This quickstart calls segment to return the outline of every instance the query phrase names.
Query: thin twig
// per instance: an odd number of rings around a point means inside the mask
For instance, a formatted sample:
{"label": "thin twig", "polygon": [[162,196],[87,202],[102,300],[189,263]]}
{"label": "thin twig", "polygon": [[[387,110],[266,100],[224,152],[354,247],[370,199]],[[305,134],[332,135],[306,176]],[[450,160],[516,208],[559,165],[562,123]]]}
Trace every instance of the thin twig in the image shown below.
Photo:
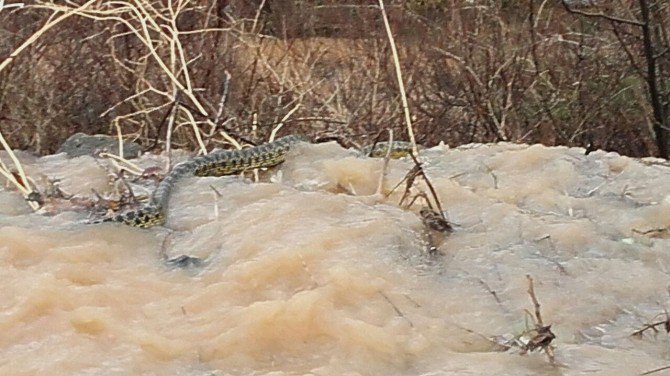
{"label": "thin twig", "polygon": [[286,120],[296,111],[301,107],[301,103],[298,103],[285,115],[276,127],[274,127],[272,131],[270,136],[269,141],[270,142],[274,141],[275,138],[277,133],[284,125]]}
{"label": "thin twig", "polygon": [[223,115],[224,108],[227,98],[229,89],[229,85],[231,77],[231,74],[226,70],[224,70],[225,79],[224,83],[223,92],[220,100],[218,105],[218,109],[214,120],[214,124],[218,125],[222,115]]}
{"label": "thin twig", "polygon": [[130,198],[131,202],[136,203],[138,202],[137,198],[132,188],[125,178],[124,173],[127,170],[120,169],[116,174],[116,178],[121,181],[121,182],[126,189]]}
{"label": "thin twig", "polygon": [[550,330],[552,325],[544,325],[541,314],[540,305],[535,294],[533,280],[530,275],[526,275],[529,283],[528,293],[534,305],[534,328],[525,334],[534,334],[523,347],[522,354],[538,349],[542,349],[547,355],[551,364],[555,364],[555,357],[553,348],[551,344],[556,337],[554,333]]}
{"label": "thin twig", "polygon": [[[631,336],[641,336],[646,330],[651,329],[656,333],[658,333],[657,326],[663,325],[664,329],[665,329],[666,333],[670,333],[670,316],[666,310],[664,310],[665,320],[653,323],[647,324],[642,328],[636,331],[631,334]],[[654,319],[659,316],[658,314]]]}
{"label": "thin twig", "polygon": [[433,185],[427,175],[426,175],[421,163],[414,154],[410,154],[410,156],[418,168],[419,172],[423,178],[430,191],[440,215],[445,221],[447,220],[444,214],[444,211],[436,191]]}
{"label": "thin twig", "polygon": [[[409,197],[411,189],[417,176],[419,176],[420,170],[420,165],[415,165],[405,176],[391,192],[392,192],[404,181],[406,181],[405,190],[399,202],[399,206],[403,206],[404,201]],[[408,207],[412,205],[410,204]]]}
{"label": "thin twig", "polygon": [[227,141],[231,144],[237,149],[239,150],[242,149],[242,145],[236,140],[226,133],[227,132],[220,131],[219,134]]}
{"label": "thin twig", "polygon": [[27,40],[11,53],[0,65],[0,72],[10,64],[19,54],[33,43],[50,29],[67,18],[83,10],[98,0],[91,0],[77,8],[74,8],[65,12],[65,13],[58,17],[54,19],[49,21],[43,25],[41,29],[32,34]]}
{"label": "thin twig", "polygon": [[570,13],[578,14],[586,17],[595,18],[600,18],[615,22],[632,25],[639,26],[644,26],[645,24],[637,20],[633,20],[625,19],[614,16],[608,15],[602,12],[595,13],[587,12],[571,8],[566,2],[565,0],[562,0],[561,3],[566,10]]}
{"label": "thin twig", "polygon": [[658,372],[668,369],[670,369],[670,365],[665,366],[661,367],[652,370],[646,371],[645,372],[641,374],[641,376],[648,375]]}
{"label": "thin twig", "polygon": [[408,135],[413,148],[413,154],[418,155],[418,149],[412,126],[411,117],[404,84],[397,50],[384,5],[383,0],[379,0],[379,5],[383,21],[389,41],[392,53],[399,89],[404,112]]}
{"label": "thin twig", "polygon": [[120,156],[114,154],[108,153],[100,153],[98,156],[102,158],[109,158],[116,161],[123,163],[127,166],[125,169],[135,175],[139,176],[143,174],[143,169],[137,165]]}
{"label": "thin twig", "polygon": [[495,291],[491,289],[489,285],[483,280],[481,278],[477,278],[480,283],[488,293],[490,293],[498,304],[502,304],[502,302]]}
{"label": "thin twig", "polygon": [[378,291],[381,296],[392,306],[397,315],[403,318],[409,323],[410,327],[414,327],[413,323],[410,321],[390,299],[390,298],[381,291]]}
{"label": "thin twig", "polygon": [[165,149],[165,153],[167,157],[165,171],[170,171],[171,167],[172,160],[171,155],[171,151],[172,136],[174,124],[175,119],[178,108],[178,98],[179,92],[175,88],[173,92],[173,102],[169,114],[166,133]]}
{"label": "thin twig", "polygon": [[540,308],[540,304],[537,299],[534,291],[534,287],[533,278],[528,274],[526,277],[528,281],[529,285],[528,289],[528,293],[530,296],[534,306],[535,312],[535,316],[537,325],[544,326],[541,314]]}
{"label": "thin twig", "polygon": [[118,155],[120,158],[124,158],[124,146],[123,137],[122,133],[121,128],[118,123],[119,122],[114,122],[117,131],[118,145]]}
{"label": "thin twig", "polygon": [[23,195],[26,198],[29,205],[33,210],[37,210],[40,206],[39,203],[32,199],[36,192],[32,188],[20,162],[4,138],[0,131],[0,143],[8,154],[18,172],[21,182],[19,182],[12,172],[7,167],[0,159],[0,173],[12,183]]}
{"label": "thin twig", "polygon": [[377,197],[382,195],[382,193],[384,184],[387,176],[390,157],[392,149],[391,145],[393,144],[393,130],[389,128],[388,130],[389,136],[388,140],[389,146],[387,149],[386,154],[383,161],[381,174],[380,175],[376,192]]}
{"label": "thin twig", "polygon": [[256,27],[263,8],[266,2],[266,0],[262,0],[260,4],[257,9],[255,17],[254,17],[252,26],[250,32],[251,34],[255,34],[256,32]]}
{"label": "thin twig", "polygon": [[193,131],[201,151],[203,155],[207,155],[208,153],[206,148],[202,139],[201,132],[196,123],[191,112],[187,109],[183,109],[193,129]]}
{"label": "thin twig", "polygon": [[658,326],[664,325],[664,326],[668,327],[670,322],[670,321],[666,319],[667,320],[647,324],[642,328],[632,333],[631,332],[631,336],[639,336],[641,335],[646,331],[650,329],[655,330],[653,331],[658,332],[656,328]]}

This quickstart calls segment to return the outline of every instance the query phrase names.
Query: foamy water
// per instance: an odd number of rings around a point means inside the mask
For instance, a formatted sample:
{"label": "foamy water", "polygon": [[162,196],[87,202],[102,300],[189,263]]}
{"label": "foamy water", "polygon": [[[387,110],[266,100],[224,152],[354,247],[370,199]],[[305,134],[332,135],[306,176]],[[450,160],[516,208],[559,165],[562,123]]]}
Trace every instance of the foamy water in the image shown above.
{"label": "foamy water", "polygon": [[[670,168],[601,152],[583,155],[583,149],[517,145],[478,145],[456,149],[435,148],[422,152],[427,171],[456,230],[438,246],[443,255],[427,254],[427,238],[415,205],[409,211],[398,207],[402,188],[385,199],[375,194],[383,161],[360,158],[334,144],[300,146],[282,167],[273,169],[258,183],[236,177],[184,179],[172,197],[167,226],[143,230],[116,224],[86,225],[87,213],[70,209],[68,202],[49,202],[46,215],[33,214],[17,192],[5,187],[0,196],[0,374],[111,375],[306,375],[566,374],[637,374],[670,363],[669,337],[664,333],[639,339],[629,336],[667,307],[670,263],[670,243],[663,232],[636,233],[670,226]],[[62,190],[81,196],[110,191],[105,170],[92,158],[24,157],[26,170],[39,184],[44,176],[61,179]],[[551,365],[543,353],[520,355],[518,350],[500,352],[489,338],[515,336],[527,328],[524,309],[532,310],[525,274],[532,274],[545,322],[554,326],[557,365]],[[169,257],[185,254],[203,258],[204,266],[185,269],[170,268],[161,260],[162,251]],[[413,165],[409,160],[391,161],[385,191],[396,185]],[[162,166],[162,158],[147,156],[137,162],[143,167]],[[136,187],[139,196],[152,190]]]}

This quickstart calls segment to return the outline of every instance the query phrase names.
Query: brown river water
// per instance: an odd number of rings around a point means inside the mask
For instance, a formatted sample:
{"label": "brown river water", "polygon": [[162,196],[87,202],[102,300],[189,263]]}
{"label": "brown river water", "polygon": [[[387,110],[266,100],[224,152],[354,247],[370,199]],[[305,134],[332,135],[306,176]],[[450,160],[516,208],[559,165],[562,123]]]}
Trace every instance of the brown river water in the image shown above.
{"label": "brown river water", "polygon": [[[422,159],[455,231],[440,243],[438,255],[427,252],[427,235],[418,214],[421,204],[406,210],[398,206],[403,186],[386,198],[375,194],[383,162],[379,159],[361,158],[333,143],[297,146],[284,165],[270,170],[255,184],[250,176],[189,178],[182,180],[172,196],[167,226],[143,230],[116,224],[89,225],[87,211],[68,208],[68,201],[48,203],[43,213],[33,213],[16,191],[3,185],[0,195],[0,375],[581,375],[632,375],[670,364],[670,337],[663,331],[636,338],[629,335],[649,322],[664,321],[670,286],[670,241],[663,230],[670,225],[670,169],[651,160],[637,160],[599,151],[585,157],[583,149],[504,144],[433,148],[422,152]],[[59,179],[63,192],[91,198],[91,189],[110,193],[107,173],[93,157],[65,158],[62,154],[38,158],[20,154],[27,172],[40,185],[46,177]],[[544,322],[554,324],[555,365],[540,351],[522,355],[516,347],[503,352],[496,344],[523,333],[532,323],[523,310],[533,311],[526,274],[532,275]],[[413,165],[410,159],[391,160],[384,192],[390,191]],[[166,266],[160,255],[163,251],[170,257],[186,254],[203,258],[204,265],[183,269]],[[136,161],[142,168],[165,165],[162,157],[146,156]],[[135,194],[146,195],[154,188],[135,186]]]}

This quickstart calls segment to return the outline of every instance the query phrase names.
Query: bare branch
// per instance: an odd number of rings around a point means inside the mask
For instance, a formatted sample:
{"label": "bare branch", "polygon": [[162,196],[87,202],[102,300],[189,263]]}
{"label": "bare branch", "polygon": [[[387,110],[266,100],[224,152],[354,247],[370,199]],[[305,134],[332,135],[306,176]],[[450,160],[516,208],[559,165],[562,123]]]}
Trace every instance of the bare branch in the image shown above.
{"label": "bare branch", "polygon": [[599,18],[604,19],[615,22],[620,23],[638,26],[642,26],[646,24],[636,20],[625,19],[614,16],[608,15],[602,12],[595,13],[591,12],[588,12],[571,8],[566,2],[565,0],[561,0],[561,3],[566,10],[570,13],[581,15],[586,17],[595,18]]}

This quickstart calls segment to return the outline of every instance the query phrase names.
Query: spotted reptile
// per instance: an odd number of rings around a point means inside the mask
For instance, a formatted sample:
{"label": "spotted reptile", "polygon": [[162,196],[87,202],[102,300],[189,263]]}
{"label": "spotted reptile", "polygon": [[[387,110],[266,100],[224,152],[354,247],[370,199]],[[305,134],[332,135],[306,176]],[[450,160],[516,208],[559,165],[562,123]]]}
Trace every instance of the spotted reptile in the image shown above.
{"label": "spotted reptile", "polygon": [[[285,156],[295,144],[306,141],[302,136],[290,135],[268,143],[249,148],[238,150],[218,150],[206,155],[196,157],[176,165],[166,177],[159,183],[148,204],[142,208],[99,220],[93,223],[108,222],[117,222],[136,227],[147,228],[164,224],[166,220],[170,195],[177,181],[186,176],[218,176],[231,175],[258,168],[271,167],[281,164],[285,160]],[[407,155],[412,151],[411,143],[397,141],[392,143],[382,142],[363,149],[361,154],[373,157],[383,157],[388,153],[391,157],[396,158]]]}

